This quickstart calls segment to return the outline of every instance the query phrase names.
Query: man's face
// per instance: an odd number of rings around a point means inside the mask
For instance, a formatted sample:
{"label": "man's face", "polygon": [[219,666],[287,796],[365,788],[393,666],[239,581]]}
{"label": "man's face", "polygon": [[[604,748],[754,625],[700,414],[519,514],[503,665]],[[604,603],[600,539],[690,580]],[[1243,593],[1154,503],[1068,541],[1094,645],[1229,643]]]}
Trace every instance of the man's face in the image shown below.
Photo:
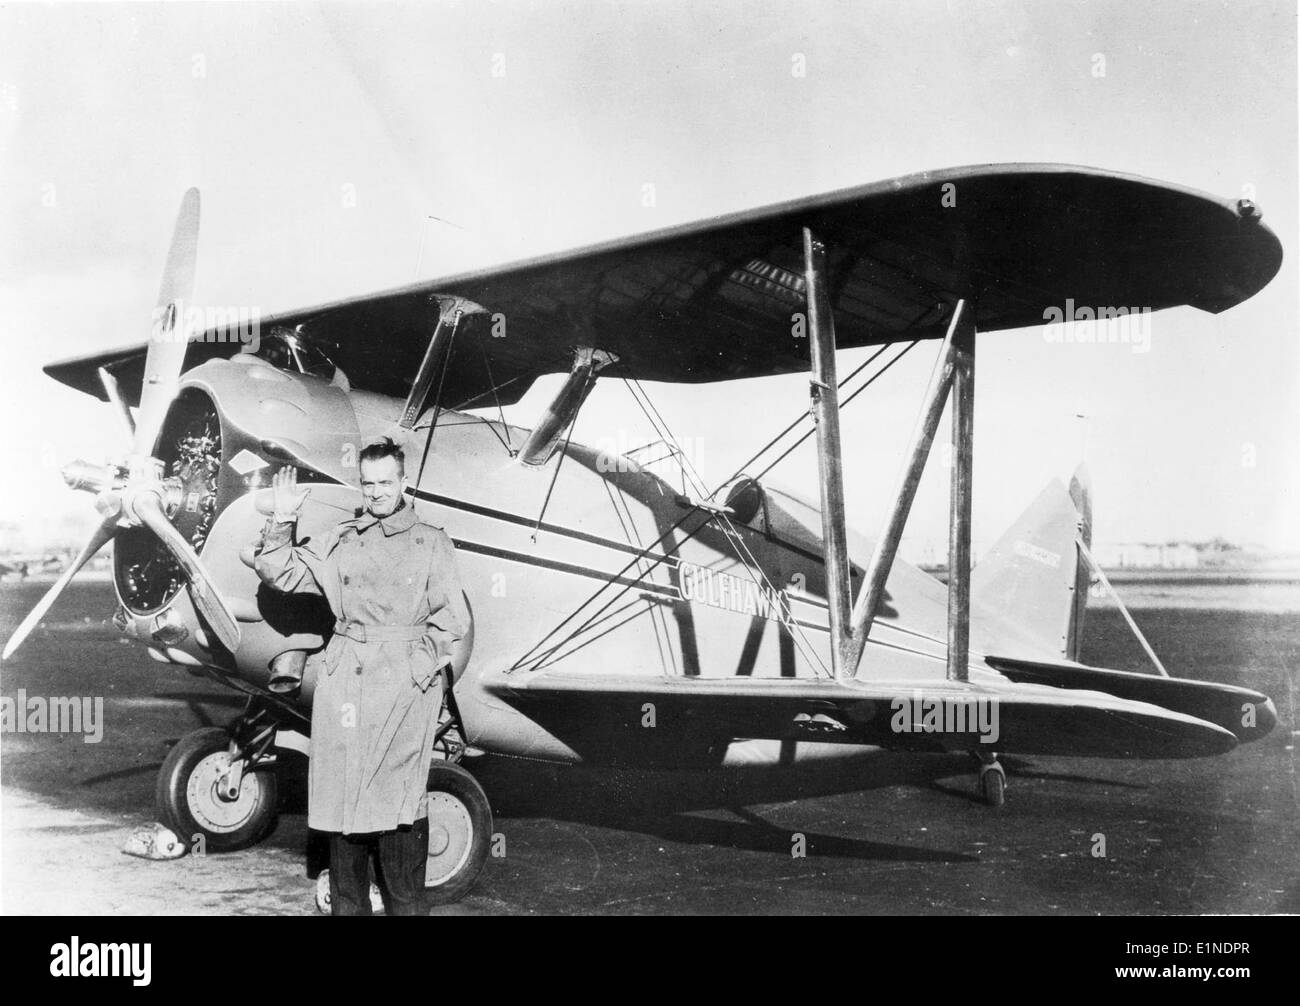
{"label": "man's face", "polygon": [[376,517],[384,517],[395,511],[400,500],[403,481],[402,471],[396,459],[392,457],[385,457],[374,460],[362,460],[360,467],[360,479],[367,512]]}

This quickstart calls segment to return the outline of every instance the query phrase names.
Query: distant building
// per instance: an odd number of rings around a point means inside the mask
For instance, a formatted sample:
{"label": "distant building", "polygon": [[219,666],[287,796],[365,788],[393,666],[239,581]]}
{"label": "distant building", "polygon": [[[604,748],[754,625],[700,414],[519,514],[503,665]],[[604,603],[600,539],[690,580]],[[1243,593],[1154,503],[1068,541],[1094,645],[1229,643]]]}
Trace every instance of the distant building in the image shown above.
{"label": "distant building", "polygon": [[1189,543],[1119,543],[1115,544],[1098,544],[1092,551],[1097,561],[1103,568],[1124,569],[1191,569],[1200,567],[1200,551]]}

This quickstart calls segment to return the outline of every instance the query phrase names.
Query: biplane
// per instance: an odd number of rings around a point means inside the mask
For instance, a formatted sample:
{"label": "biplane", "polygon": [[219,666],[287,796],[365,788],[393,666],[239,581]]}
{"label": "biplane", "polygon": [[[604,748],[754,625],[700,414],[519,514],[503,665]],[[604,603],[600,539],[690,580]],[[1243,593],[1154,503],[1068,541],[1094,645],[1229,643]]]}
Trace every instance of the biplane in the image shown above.
{"label": "biplane", "polygon": [[[256,341],[230,324],[196,331],[184,312],[195,283],[199,193],[184,196],[147,342],[47,366],[49,376],[111,404],[124,433],[120,461],[66,467],[68,485],[92,493],[103,520],[83,550],[6,644],[8,660],[82,565],[111,540],[119,627],[156,659],[212,678],[247,695],[247,708],[229,727],[198,730],[173,747],[158,777],[158,815],[180,836],[204,835],[209,850],[241,847],[266,835],[276,811],[276,750],[308,752],[312,674],[293,698],[267,688],[276,660],[323,647],[334,619],[318,600],[273,593],[253,573],[251,545],[270,510],[270,475],[287,464],[312,491],[297,529],[300,540],[320,536],[359,507],[357,454],[364,444],[389,435],[406,451],[409,500],[453,538],[474,626],[458,651],[431,778],[428,886],[447,900],[464,894],[483,865],[492,824],[489,802],[460,761],[481,752],[534,760],[675,768],[807,762],[865,749],[970,753],[988,803],[1004,801],[1003,754],[1165,759],[1219,755],[1268,733],[1277,718],[1269,697],[1246,688],[1087,666],[1079,658],[1089,573],[1091,500],[1086,478],[1050,485],[973,571],[970,545],[976,335],[1040,325],[1065,303],[1224,311],[1257,293],[1278,272],[1283,250],[1256,207],[1137,177],[1061,165],[985,165],[924,173],[262,319]],[[728,480],[703,485],[642,382],[702,383],[808,372],[810,408]],[[846,523],[839,410],[917,345],[936,348],[893,503],[872,539]],[[945,410],[951,413],[953,453],[946,583],[896,558],[911,504]],[[622,381],[682,469],[679,483],[657,474],[641,451],[613,456],[572,439],[578,413],[597,381]],[[819,460],[819,501],[811,504],[762,482],[776,452],[812,435]],[[544,374],[565,376],[534,429],[509,426],[501,413]],[[836,350],[870,347],[865,363],[841,378]]]}

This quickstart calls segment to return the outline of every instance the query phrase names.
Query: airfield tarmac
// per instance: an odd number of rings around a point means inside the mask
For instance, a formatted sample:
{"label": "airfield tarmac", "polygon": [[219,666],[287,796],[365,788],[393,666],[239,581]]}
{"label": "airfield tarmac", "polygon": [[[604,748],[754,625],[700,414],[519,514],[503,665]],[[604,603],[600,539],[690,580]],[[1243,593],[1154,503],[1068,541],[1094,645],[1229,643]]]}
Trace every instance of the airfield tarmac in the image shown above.
{"label": "airfield tarmac", "polygon": [[[489,860],[477,886],[463,902],[440,911],[459,914],[887,913],[892,914],[1143,914],[1300,912],[1300,819],[1295,742],[1300,701],[1300,583],[1212,584],[1190,578],[1120,588],[1171,674],[1256,687],[1274,698],[1280,722],[1269,738],[1216,759],[1127,763],[1093,759],[1008,758],[1007,805],[995,810],[980,803],[967,757],[874,755],[835,768],[755,777],[565,769],[485,759],[472,766],[490,796],[506,855]],[[152,662],[106,622],[115,602],[108,582],[78,582],[0,676],[0,694],[104,697],[105,731],[100,744],[73,735],[5,733],[0,741],[0,910],[7,914],[314,914],[314,876],[324,864],[325,845],[305,827],[304,762],[293,754],[281,765],[281,817],[270,839],[246,851],[149,863],[119,852],[130,830],[151,822],[156,772],[170,745],[191,729],[226,722],[242,708],[241,698],[183,670]],[[1123,669],[1150,669],[1113,606],[1089,609],[1085,662]],[[0,638],[5,638],[48,583],[0,584]],[[791,855],[800,834],[807,856]]]}

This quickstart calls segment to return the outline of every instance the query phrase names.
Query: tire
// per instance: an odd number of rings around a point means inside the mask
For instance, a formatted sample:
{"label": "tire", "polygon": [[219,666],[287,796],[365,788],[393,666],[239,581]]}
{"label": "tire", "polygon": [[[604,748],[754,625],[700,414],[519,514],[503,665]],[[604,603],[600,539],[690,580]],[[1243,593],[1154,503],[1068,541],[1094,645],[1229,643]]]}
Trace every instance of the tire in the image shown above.
{"label": "tire", "polygon": [[463,898],[474,885],[488,857],[493,829],[493,819],[489,802],[482,788],[470,773],[457,765],[437,760],[431,766],[428,779],[429,848],[426,866],[426,899],[431,906],[450,904]]}
{"label": "tire", "polygon": [[981,772],[980,779],[982,794],[985,803],[992,807],[1002,807],[1005,802],[1005,773],[998,767],[988,767]]}
{"label": "tire", "polygon": [[159,773],[156,786],[156,811],[159,819],[192,849],[196,836],[202,836],[207,851],[233,851],[256,843],[267,835],[275,823],[278,799],[277,777],[273,769],[268,768],[244,773],[238,798],[229,802],[216,793],[216,781],[229,763],[229,736],[225,729],[215,727],[194,731],[182,738],[168,754]]}

